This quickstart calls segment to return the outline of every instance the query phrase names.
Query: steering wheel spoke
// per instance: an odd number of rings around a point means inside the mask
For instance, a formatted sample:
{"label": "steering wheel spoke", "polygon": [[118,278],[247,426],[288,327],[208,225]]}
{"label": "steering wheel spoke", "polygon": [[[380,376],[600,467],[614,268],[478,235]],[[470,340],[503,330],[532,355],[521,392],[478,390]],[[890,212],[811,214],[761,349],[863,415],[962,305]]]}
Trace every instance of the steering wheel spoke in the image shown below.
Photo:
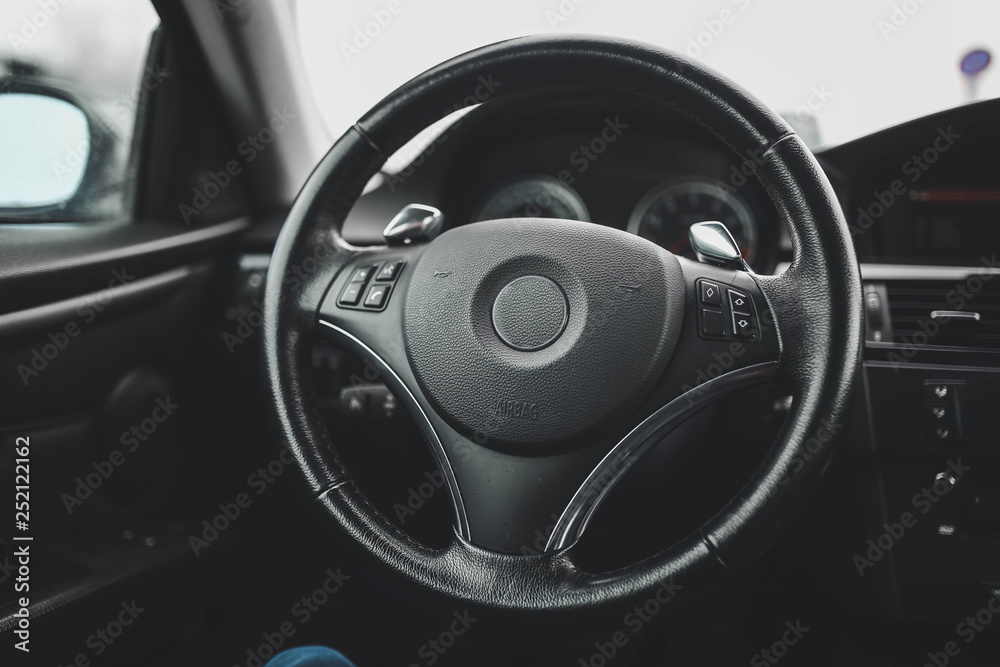
{"label": "steering wheel spoke", "polygon": [[679,258],[686,286],[684,320],[676,350],[662,377],[639,412],[641,421],[616,442],[581,484],[559,518],[546,544],[546,551],[556,551],[570,547],[582,536],[592,515],[610,492],[646,452],[663,442],[672,432],[699,411],[733,392],[772,379],[778,371],[780,344],[769,305],[756,281],[746,271],[735,268],[727,269]]}
{"label": "steering wheel spoke", "polygon": [[333,277],[316,314],[321,336],[357,354],[366,363],[365,380],[372,382],[383,382],[411,414],[424,437],[443,477],[452,502],[453,519],[458,535],[469,538],[469,525],[451,461],[470,447],[464,438],[448,431],[427,400],[410,368],[404,345],[402,320],[406,293],[414,265],[426,247],[416,244],[396,247],[379,246],[360,249]]}
{"label": "steering wheel spoke", "polygon": [[[446,481],[451,496],[455,529],[460,538],[496,552],[527,555],[544,553],[551,530],[582,479],[596,465],[613,441],[607,436],[591,440],[585,447],[558,447],[544,454],[496,444],[496,408],[480,423],[470,422],[465,428],[444,417],[417,380],[407,354],[404,336],[404,313],[414,269],[426,247],[416,246],[365,248],[344,265],[332,282],[317,312],[321,335],[357,353],[367,364],[366,379],[385,383],[414,417]],[[530,419],[532,407],[513,402],[502,409],[504,419]],[[450,271],[431,269],[428,274],[447,282]]]}
{"label": "steering wheel spoke", "polygon": [[749,374],[756,377],[764,368],[773,368],[781,358],[781,343],[772,308],[758,282],[759,278],[741,269],[727,269],[679,258],[684,276],[686,293],[684,324],[675,353],[651,399],[662,406],[682,395],[688,405],[701,405],[708,396],[720,396],[722,390],[729,391],[735,381],[728,381],[726,377],[740,378],[748,376],[746,369],[755,369]]}
{"label": "steering wheel spoke", "polygon": [[402,319],[404,296],[410,280],[413,264],[423,252],[425,245],[398,247],[378,246],[360,249],[332,278],[316,314],[320,325],[321,335],[344,339],[351,347],[363,351],[365,357],[377,358],[393,369],[406,367],[407,363],[402,331]]}

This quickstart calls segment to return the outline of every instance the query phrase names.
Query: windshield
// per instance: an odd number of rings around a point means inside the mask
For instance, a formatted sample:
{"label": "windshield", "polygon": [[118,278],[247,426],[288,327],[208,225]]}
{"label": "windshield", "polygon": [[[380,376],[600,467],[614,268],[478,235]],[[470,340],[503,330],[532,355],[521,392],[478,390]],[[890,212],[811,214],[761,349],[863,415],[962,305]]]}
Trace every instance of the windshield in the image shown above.
{"label": "windshield", "polygon": [[[643,41],[684,53],[722,73],[782,114],[812,146],[838,144],[889,126],[976,99],[1000,97],[1000,76],[994,63],[973,80],[959,69],[963,57],[975,50],[995,51],[1000,45],[1000,4],[994,0],[846,0],[813,4],[799,0],[507,0],[498,3],[460,2],[453,0],[373,0],[362,3],[332,3],[327,0],[295,0],[299,38],[313,92],[332,136],[338,136],[377,101],[410,78],[448,58],[492,42],[521,35],[588,33]],[[981,67],[986,58],[971,56],[971,68]]]}

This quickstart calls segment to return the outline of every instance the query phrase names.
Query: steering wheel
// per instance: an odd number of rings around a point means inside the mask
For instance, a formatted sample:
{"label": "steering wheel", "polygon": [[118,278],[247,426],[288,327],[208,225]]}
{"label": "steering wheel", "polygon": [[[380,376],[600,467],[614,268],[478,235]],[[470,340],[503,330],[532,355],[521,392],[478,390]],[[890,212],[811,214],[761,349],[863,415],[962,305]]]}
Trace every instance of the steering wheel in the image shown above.
{"label": "steering wheel", "polygon": [[[424,593],[482,610],[535,614],[604,608],[662,593],[665,581],[689,594],[742,570],[767,548],[792,518],[830,459],[834,434],[842,427],[860,363],[862,290],[852,241],[833,190],[808,149],[784,121],[740,88],[690,60],[643,44],[577,37],[532,37],[506,41],[476,50],[432,68],[383,99],[338,140],[308,179],[285,223],[272,256],[265,292],[263,348],[270,407],[283,440],[303,477],[310,498],[360,550],[380,578],[407,583]],[[486,221],[456,227],[430,241],[356,248],[340,237],[342,222],[368,182],[390,155],[445,112],[505,96],[557,96],[572,90],[644,98],[661,106],[667,119],[683,114],[721,139],[760,180],[788,227],[795,258],[781,276],[754,275],[738,256],[725,256],[726,230],[709,228],[703,261],[687,260],[625,231],[579,221],[540,219]],[[700,409],[722,395],[767,379],[779,379],[793,391],[793,405],[766,458],[734,499],[696,532],[658,554],[612,572],[585,572],[575,561],[575,547],[600,501],[643,454]],[[341,440],[324,425],[310,380],[311,345],[325,337],[356,351],[413,415],[440,467],[454,512],[454,538],[445,549],[419,544],[375,509],[343,467],[336,452]],[[729,443],[714,442],[722,464]],[[556,516],[546,540],[534,541]]]}

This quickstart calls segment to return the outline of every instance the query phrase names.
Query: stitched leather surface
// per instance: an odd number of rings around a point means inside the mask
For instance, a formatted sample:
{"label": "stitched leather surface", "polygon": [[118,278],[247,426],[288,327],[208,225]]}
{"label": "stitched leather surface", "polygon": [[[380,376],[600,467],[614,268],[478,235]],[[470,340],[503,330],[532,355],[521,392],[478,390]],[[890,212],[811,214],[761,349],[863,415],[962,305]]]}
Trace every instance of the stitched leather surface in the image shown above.
{"label": "stitched leather surface", "polygon": [[[826,179],[807,150],[781,119],[740,89],[682,57],[639,44],[579,37],[535,38],[508,41],[463,55],[414,79],[383,100],[333,147],[306,184],[278,240],[267,281],[263,343],[268,386],[278,429],[302,470],[311,495],[344,536],[358,545],[378,572],[431,598],[482,609],[515,610],[523,614],[581,610],[627,603],[653,594],[659,582],[669,579],[684,586],[682,598],[719,579],[728,570],[741,568],[759,554],[800,503],[829,459],[829,442],[808,450],[825,426],[842,424],[860,357],[861,291],[856,262],[845,222]],[[356,252],[341,241],[338,230],[351,205],[381,161],[423,127],[460,105],[483,101],[474,95],[489,86],[494,96],[533,91],[557,92],[568,87],[641,95],[691,117],[719,136],[738,154],[758,165],[761,177],[788,223],[797,249],[793,268],[779,278],[758,278],[774,310],[783,346],[782,370],[799,392],[787,423],[767,459],[745,490],[700,533],[645,561],[613,573],[584,573],[573,565],[571,553],[525,558],[488,552],[458,540],[447,550],[435,551],[414,543],[371,506],[332,453],[338,442],[323,426],[309,382],[308,352],[316,331],[315,312],[331,278]],[[302,266],[318,249],[331,252],[323,266],[294,286],[286,278],[293,267]]]}

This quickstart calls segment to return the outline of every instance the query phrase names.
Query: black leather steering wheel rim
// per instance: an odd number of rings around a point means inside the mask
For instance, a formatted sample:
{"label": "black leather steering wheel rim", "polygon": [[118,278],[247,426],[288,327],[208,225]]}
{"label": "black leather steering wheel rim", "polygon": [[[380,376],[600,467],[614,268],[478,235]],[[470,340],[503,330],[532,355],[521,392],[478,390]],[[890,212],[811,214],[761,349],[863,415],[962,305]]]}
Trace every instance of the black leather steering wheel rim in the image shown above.
{"label": "black leather steering wheel rim", "polygon": [[[263,354],[271,410],[284,445],[294,457],[310,497],[379,572],[431,595],[481,609],[533,613],[601,608],[637,600],[668,580],[690,593],[744,568],[762,553],[789,521],[829,461],[835,432],[842,428],[860,362],[862,290],[852,242],[833,190],[806,146],[779,117],[739,88],[683,57],[641,44],[584,37],[531,37],[507,41],[470,52],[425,72],[386,97],[340,138],[310,176],[287,219],[273,253],[265,290]],[[483,100],[470,93],[489,83],[489,97],[574,88],[643,97],[686,116],[713,133],[752,166],[787,224],[795,251],[793,263],[781,276],[753,276],[773,313],[781,350],[777,373],[795,392],[795,401],[771,452],[741,493],[698,531],[671,548],[630,567],[607,573],[585,573],[574,564],[571,549],[529,556],[502,554],[475,546],[459,536],[443,551],[418,544],[378,512],[358,489],[336,455],[336,440],[324,425],[310,381],[309,351],[318,334],[317,312],[335,277],[365,250],[348,245],[339,234],[344,219],[369,179],[390,155],[423,128],[455,108]]]}

